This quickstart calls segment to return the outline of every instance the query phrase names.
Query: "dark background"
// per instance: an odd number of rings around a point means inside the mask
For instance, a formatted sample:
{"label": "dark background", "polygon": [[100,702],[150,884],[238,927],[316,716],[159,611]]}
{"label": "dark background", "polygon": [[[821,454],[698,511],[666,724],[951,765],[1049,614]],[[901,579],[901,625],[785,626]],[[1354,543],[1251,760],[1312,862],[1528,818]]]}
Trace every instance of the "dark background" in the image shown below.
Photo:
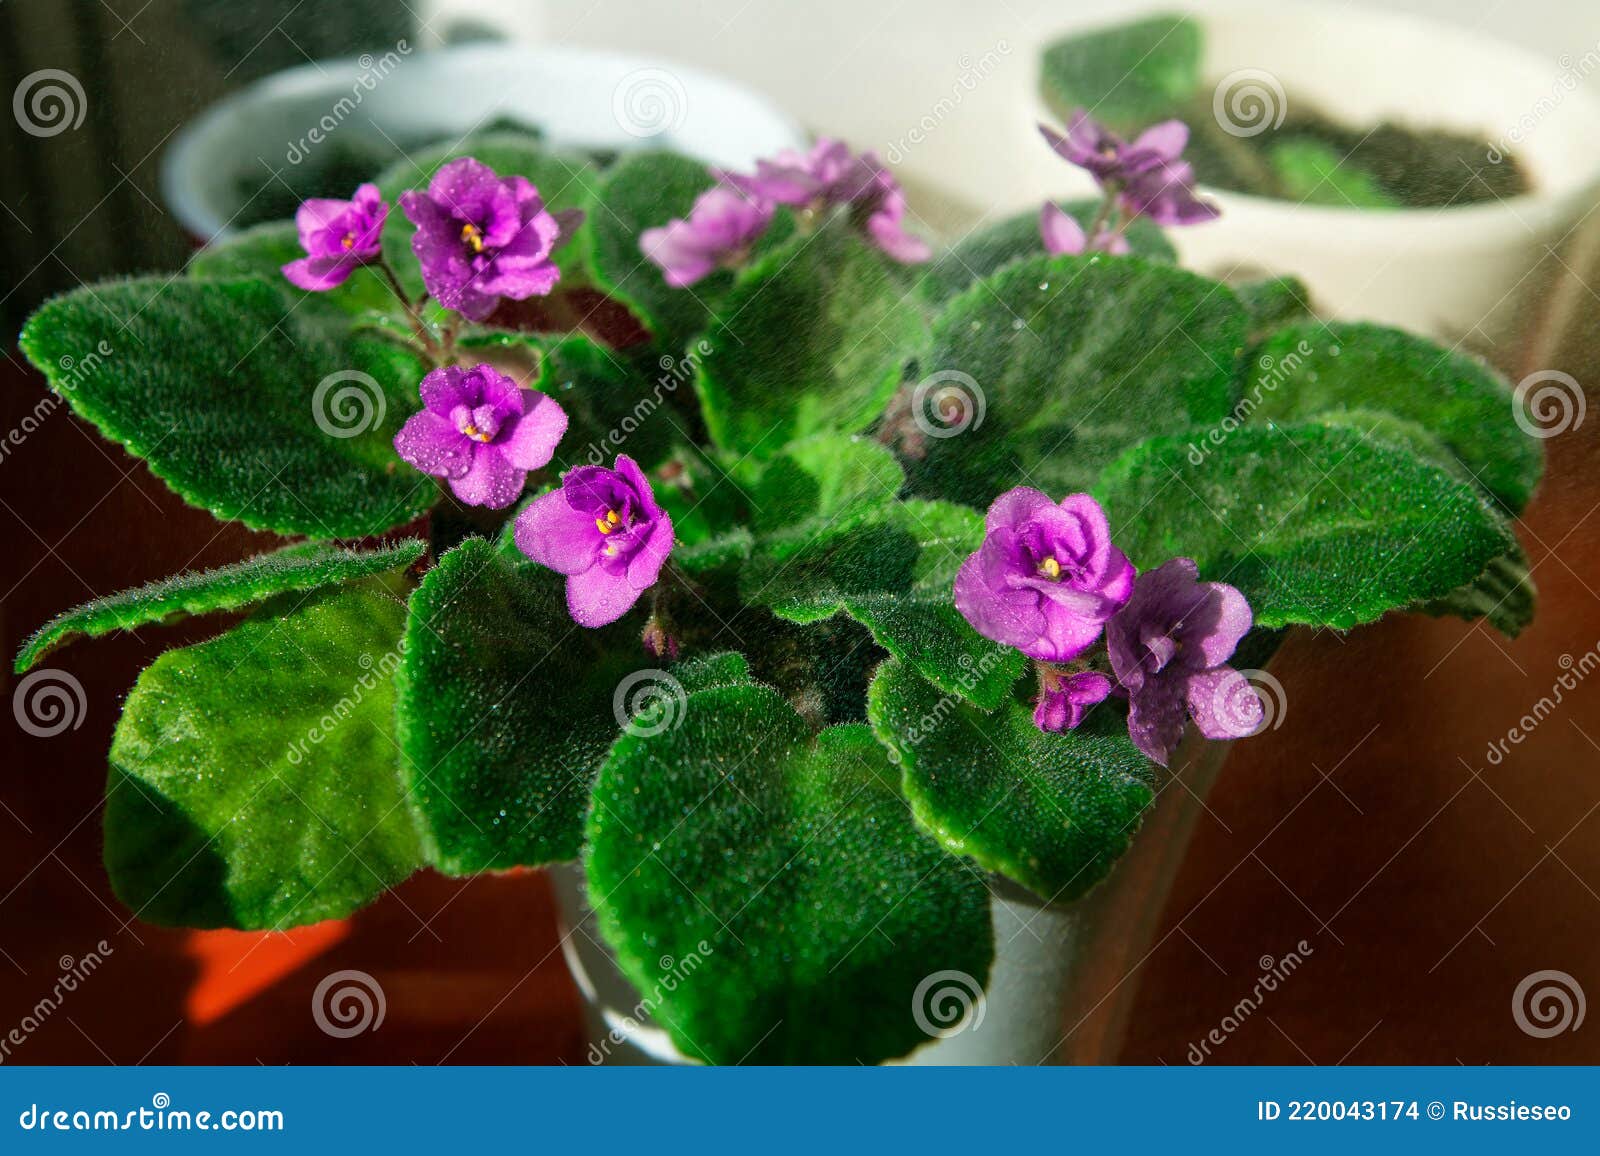
{"label": "dark background", "polygon": [[[1512,991],[1529,973],[1555,968],[1600,994],[1600,676],[1588,680],[1497,767],[1484,754],[1600,636],[1600,479],[1594,469],[1600,414],[1549,443],[1549,477],[1518,528],[1542,595],[1538,621],[1515,643],[1459,621],[1397,616],[1344,637],[1328,632],[1294,638],[1274,666],[1289,703],[1281,728],[1237,746],[1211,799],[1150,953],[1118,992],[1137,991],[1124,1061],[1178,1063],[1255,985],[1262,957],[1281,958],[1304,939],[1312,949],[1303,967],[1212,1053],[1220,1063],[1600,1063],[1600,1024],[1545,1039],[1524,1034],[1511,1015]],[[0,1034],[52,989],[62,957],[81,958],[103,938],[112,949],[100,971],[12,1055],[11,1062],[584,1062],[578,998],[560,956],[553,904],[538,872],[453,881],[424,872],[349,921],[278,935],[180,932],[132,922],[110,893],[99,856],[104,757],[122,697],[160,649],[214,633],[211,621],[79,644],[52,661],[82,681],[89,705],[81,728],[47,740],[28,737],[5,715],[0,785]],[[0,77],[8,94],[19,76],[53,65],[83,76],[91,98],[82,130],[41,141],[0,122],[1,293],[0,426],[13,430],[47,393],[9,337],[42,296],[114,273],[178,267],[191,245],[160,207],[155,168],[171,129],[219,95],[272,70],[394,39],[409,23],[396,4],[98,3],[0,3]],[[274,542],[186,507],[139,464],[60,407],[0,463],[0,647],[9,656],[34,627],[67,605],[189,568],[228,563]],[[1496,355],[1513,379],[1533,369],[1558,368],[1586,383],[1598,380],[1600,226],[1593,217],[1553,267],[1535,340]],[[313,987],[344,966],[372,972],[388,996],[383,1028],[345,1041],[324,1036],[308,1013]]]}

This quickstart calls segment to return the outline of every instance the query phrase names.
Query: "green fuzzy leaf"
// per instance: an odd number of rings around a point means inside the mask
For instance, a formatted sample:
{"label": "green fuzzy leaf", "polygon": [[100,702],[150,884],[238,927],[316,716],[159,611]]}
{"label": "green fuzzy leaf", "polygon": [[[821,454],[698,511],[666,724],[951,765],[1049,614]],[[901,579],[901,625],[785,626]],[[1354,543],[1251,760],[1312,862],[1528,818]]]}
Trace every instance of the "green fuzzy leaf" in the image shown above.
{"label": "green fuzzy leaf", "polygon": [[149,278],[98,285],[54,298],[32,316],[19,339],[23,351],[78,414],[141,459],[185,501],[256,529],[325,539],[373,535],[416,518],[437,500],[437,483],[403,463],[393,451],[393,436],[414,408],[423,367],[414,355],[387,342],[352,336],[326,312],[293,308],[275,285],[264,282]]}
{"label": "green fuzzy leaf", "polygon": [[450,875],[575,859],[579,850],[590,784],[602,758],[618,733],[623,679],[645,664],[636,616],[600,630],[586,630],[570,620],[561,576],[516,558],[481,539],[469,539],[441,559],[412,596],[396,717],[402,772],[419,816],[429,863]]}
{"label": "green fuzzy leaf", "polygon": [[1370,209],[1401,208],[1404,202],[1388,192],[1373,174],[1353,164],[1348,151],[1316,138],[1298,137],[1274,143],[1268,153],[1271,169],[1278,182],[1281,196],[1296,203]]}
{"label": "green fuzzy leaf", "polygon": [[1250,341],[1259,341],[1284,326],[1294,323],[1313,321],[1314,315],[1309,288],[1295,276],[1281,276],[1236,284],[1232,288],[1248,314]]}
{"label": "green fuzzy leaf", "polygon": [[888,260],[837,221],[810,236],[799,238],[747,271],[723,302],[696,382],[712,439],[721,449],[758,458],[772,458],[791,442],[818,432],[858,433],[879,417],[901,382],[906,360],[914,355],[924,333],[921,313],[888,268]]}
{"label": "green fuzzy leaf", "polygon": [[541,349],[541,371],[535,387],[557,400],[569,416],[568,431],[556,451],[554,467],[563,470],[582,464],[611,466],[617,454],[626,453],[647,470],[656,466],[668,456],[676,443],[693,441],[693,431],[684,429],[685,416],[674,400],[675,393],[691,399],[690,370],[681,369],[675,361],[611,351],[580,335],[552,343]]}
{"label": "green fuzzy leaf", "polygon": [[743,655],[736,652],[722,652],[684,661],[673,666],[671,673],[686,694],[723,687],[754,684],[747,661]]}
{"label": "green fuzzy leaf", "polygon": [[1016,485],[1030,485],[1057,495],[1087,489],[1105,465],[1145,437],[1221,421],[1231,412],[1235,360],[1245,338],[1246,314],[1232,292],[1222,285],[1169,266],[1132,258],[1042,256],[1013,263],[952,300],[934,324],[931,351],[920,365],[926,383],[938,381],[964,395],[963,412],[971,421],[941,428],[935,394],[912,407],[925,436],[908,468],[913,492],[986,507],[997,494]]}
{"label": "green fuzzy leaf", "polygon": [[1514,638],[1533,620],[1537,603],[1537,590],[1532,580],[1527,556],[1519,544],[1513,550],[1493,560],[1473,582],[1435,601],[1418,607],[1424,612],[1435,615],[1453,615],[1469,620],[1481,618],[1509,637]]}
{"label": "green fuzzy leaf", "polygon": [[[979,280],[1020,259],[1039,256],[1045,252],[1040,231],[1038,211],[1030,210],[975,230],[935,259],[920,282],[923,295],[933,304],[941,305]],[[1131,255],[1162,263],[1175,263],[1176,253],[1160,227],[1141,217],[1135,220],[1126,232]],[[1075,218],[1087,232],[1101,206],[1095,199],[1059,203],[1061,208]]]}
{"label": "green fuzzy leaf", "polygon": [[894,751],[903,773],[902,788],[920,825],[954,853],[968,855],[1050,901],[1068,902],[1081,896],[1103,878],[1128,845],[1145,808],[1153,801],[1154,771],[1127,736],[1125,714],[1110,705],[1096,707],[1077,730],[1056,734],[1042,732],[1033,724],[1031,706],[1011,699],[991,714],[947,698],[896,660],[882,666],[869,693],[869,719],[878,737]]}
{"label": "green fuzzy leaf", "polygon": [[[733,273],[721,270],[685,289],[667,285],[659,268],[644,257],[639,240],[646,229],[665,225],[673,218],[688,218],[697,197],[717,182],[705,163],[682,155],[660,151],[640,151],[625,156],[608,171],[599,188],[591,235],[593,261],[598,285],[611,296],[627,304],[652,333],[658,346],[671,352],[683,351],[693,335],[711,329],[713,315],[736,281]],[[793,218],[781,210],[753,250],[762,254],[781,244],[793,231]]]}
{"label": "green fuzzy leaf", "polygon": [[329,291],[304,292],[289,282],[281,272],[284,265],[305,256],[293,221],[263,223],[212,245],[195,255],[184,272],[194,279],[215,280],[261,279],[276,287],[291,305],[314,312],[331,309],[356,317],[400,317],[401,307],[380,271],[368,265],[355,270],[343,284]]}
{"label": "green fuzzy leaf", "polygon": [[318,592],[279,617],[267,611],[214,640],[165,653],[141,675],[125,707],[112,744],[105,821],[105,861],[117,896],[143,921],[183,926],[281,929],[346,916],[413,872],[423,862],[417,831],[394,764],[393,687],[404,608],[387,590],[371,581],[361,587]]}
{"label": "green fuzzy leaf", "polygon": [[15,671],[22,674],[46,653],[81,636],[94,637],[155,623],[168,623],[193,615],[240,609],[286,591],[312,590],[408,567],[424,554],[425,542],[411,538],[393,547],[364,551],[316,543],[301,543],[214,570],[186,573],[90,601],[52,619],[32,635],[16,657]]}
{"label": "green fuzzy leaf", "polygon": [[1089,109],[1095,117],[1121,132],[1132,133],[1170,115],[1175,106],[1197,92],[1202,82],[1202,30],[1198,23],[1185,15],[1158,15],[1057,40],[1046,49],[1041,64],[1041,91],[1046,102],[1064,122],[1075,108]]}
{"label": "green fuzzy leaf", "polygon": [[1513,394],[1497,373],[1479,360],[1410,334],[1369,323],[1299,324],[1279,331],[1257,349],[1250,361],[1245,396],[1256,401],[1252,421],[1292,422],[1342,410],[1382,409],[1422,426],[1455,454],[1485,488],[1514,512],[1523,509],[1543,470],[1541,445],[1517,427]]}
{"label": "green fuzzy leaf", "polygon": [[[988,891],[981,878],[914,827],[883,749],[863,724],[836,726],[813,737],[798,715],[770,688],[737,686],[692,693],[675,727],[621,739],[601,770],[588,825],[587,881],[601,929],[628,979],[658,1001],[651,1012],[687,1056],[715,1063],[873,1063],[901,1055],[927,1039],[911,1015],[916,987],[929,973],[949,968],[985,980],[993,950]],[[693,974],[674,984],[662,984],[662,959],[697,961]]]}
{"label": "green fuzzy leaf", "polygon": [[1000,702],[1025,665],[1021,654],[981,637],[953,606],[953,583],[962,561],[982,543],[983,519],[976,511],[949,503],[914,500],[880,507],[849,519],[807,522],[758,543],[756,554],[740,575],[740,593],[748,603],[768,606],[777,617],[803,624],[827,619],[842,610],[869,629],[877,643],[945,691],[991,709]]}
{"label": "green fuzzy leaf", "polygon": [[905,473],[890,449],[864,437],[828,433],[815,435],[789,445],[782,455],[765,464],[751,490],[756,531],[767,533],[811,519],[831,520],[892,501],[904,485]]}
{"label": "green fuzzy leaf", "polygon": [[1344,629],[1374,619],[1389,610],[1439,598],[1475,580],[1493,560],[1515,548],[1515,539],[1491,504],[1470,484],[1396,439],[1342,424],[1308,422],[1286,426],[1244,426],[1216,445],[1178,437],[1146,441],[1110,468],[1095,491],[1106,506],[1117,542],[1141,571],[1180,555],[1195,559],[1203,578],[1237,586],[1250,601],[1258,626],[1306,624]]}

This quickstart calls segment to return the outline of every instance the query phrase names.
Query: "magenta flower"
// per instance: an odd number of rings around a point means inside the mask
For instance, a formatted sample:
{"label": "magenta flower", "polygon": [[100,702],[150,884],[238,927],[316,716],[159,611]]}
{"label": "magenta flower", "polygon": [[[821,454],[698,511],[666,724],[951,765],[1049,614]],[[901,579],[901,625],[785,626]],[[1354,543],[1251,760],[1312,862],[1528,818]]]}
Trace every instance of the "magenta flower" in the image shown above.
{"label": "magenta flower", "polygon": [[1112,680],[1102,673],[1090,670],[1066,674],[1047,669],[1041,676],[1041,689],[1034,713],[1034,723],[1040,730],[1051,732],[1076,729],[1081,723],[1089,707],[1099,703],[1109,696],[1113,687]]}
{"label": "magenta flower", "polygon": [[1145,215],[1160,225],[1185,225],[1215,218],[1219,213],[1215,206],[1198,198],[1193,187],[1193,168],[1180,158],[1188,142],[1189,130],[1181,120],[1166,120],[1146,130],[1129,144],[1081,111],[1074,112],[1065,135],[1042,123],[1039,130],[1058,156],[1089,172],[1106,191],[1116,196],[1121,207],[1131,216]]}
{"label": "magenta flower", "polygon": [[1197,581],[1197,565],[1189,558],[1176,558],[1138,577],[1132,597],[1107,626],[1107,644],[1113,671],[1130,698],[1129,733],[1136,746],[1151,759],[1165,766],[1180,740],[1187,716],[1192,716],[1202,734],[1211,739],[1244,737],[1260,729],[1265,711],[1255,695],[1239,696],[1242,676],[1225,664],[1252,624],[1252,611],[1240,591],[1223,583]]}
{"label": "magenta flower", "polygon": [[668,285],[686,288],[718,269],[737,267],[748,258],[750,246],[769,226],[775,206],[722,183],[699,195],[687,219],[674,218],[665,226],[648,229],[641,234],[640,243],[645,256],[661,269]]}
{"label": "magenta flower", "polygon": [[821,212],[838,205],[849,206],[853,220],[871,242],[896,261],[907,264],[927,260],[932,251],[926,242],[905,230],[904,219],[907,208],[904,192],[875,153],[853,154],[843,141],[822,137],[805,156],[789,150],[758,162],[755,175],[721,174],[723,179],[755,198],[798,209]]}
{"label": "magenta flower", "polygon": [[536,499],[518,517],[515,532],[516,546],[533,561],[567,576],[567,601],[570,615],[580,625],[593,628],[613,622],[629,610],[645,590],[655,583],[675,543],[672,522],[656,501],[647,478],[630,456],[618,455],[614,470],[599,466],[578,466],[564,475],[561,487]]}
{"label": "magenta flower", "polygon": [[1090,251],[1099,251],[1122,256],[1130,250],[1127,239],[1121,232],[1102,228],[1091,242],[1087,239],[1083,229],[1076,219],[1052,202],[1046,202],[1040,211],[1040,232],[1046,251],[1053,255],[1075,255]]}
{"label": "magenta flower", "polygon": [[1135,568],[1112,543],[1103,509],[1087,494],[1069,495],[1057,505],[1042,491],[1019,486],[997,497],[986,515],[986,533],[982,546],[963,562],[954,585],[955,606],[980,634],[1043,662],[1064,663],[1076,658],[1099,638],[1104,624],[1128,599],[1134,587]]}
{"label": "magenta flower", "polygon": [[433,370],[421,381],[420,392],[425,408],[408,419],[393,441],[399,455],[421,472],[448,478],[454,494],[464,503],[498,509],[510,505],[521,494],[528,472],[548,464],[568,424],[567,415],[553,399],[536,391],[524,389],[486,364],[466,368],[451,365]]}
{"label": "magenta flower", "polygon": [[308,291],[328,291],[343,283],[356,268],[378,258],[381,253],[381,234],[389,209],[374,184],[359,185],[351,201],[317,198],[305,200],[298,208],[295,219],[300,243],[307,256],[282,266],[282,273],[295,286]]}
{"label": "magenta flower", "polygon": [[411,241],[427,288],[440,304],[478,322],[487,318],[503,296],[515,301],[549,293],[560,277],[552,252],[582,217],[572,213],[563,220],[547,211],[535,186],[522,176],[499,177],[492,169],[473,158],[463,157],[444,164],[431,180],[427,192],[405,192],[399,202],[408,219],[418,227]]}

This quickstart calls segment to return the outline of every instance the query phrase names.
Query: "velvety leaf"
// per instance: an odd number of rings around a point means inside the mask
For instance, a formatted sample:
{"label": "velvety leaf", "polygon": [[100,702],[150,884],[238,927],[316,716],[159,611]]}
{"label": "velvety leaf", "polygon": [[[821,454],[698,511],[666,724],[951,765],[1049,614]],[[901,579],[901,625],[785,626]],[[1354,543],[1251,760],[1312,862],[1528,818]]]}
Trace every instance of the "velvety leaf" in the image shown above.
{"label": "velvety leaf", "polygon": [[863,437],[828,433],[815,435],[789,445],[783,454],[760,467],[759,478],[751,488],[755,527],[759,532],[770,532],[814,518],[829,520],[892,501],[904,485],[905,474],[892,451],[877,442]]}
{"label": "velvety leaf", "polygon": [[569,416],[569,429],[556,450],[555,467],[564,470],[580,464],[612,465],[617,455],[625,452],[647,470],[659,465],[677,443],[692,441],[696,432],[680,407],[684,401],[693,406],[692,370],[679,369],[672,359],[609,350],[584,337],[570,337],[543,347],[537,388],[557,400]]}
{"label": "velvety leaf", "polygon": [[[872,1063],[904,1054],[927,1039],[912,1017],[913,995],[930,972],[958,970],[984,982],[993,950],[987,887],[979,876],[914,827],[883,749],[864,725],[833,726],[815,737],[775,691],[747,684],[691,693],[675,725],[619,739],[596,784],[586,863],[591,900],[625,975],[655,1003],[651,1012],[687,1056],[718,1063]],[[693,972],[674,984],[661,983],[664,958],[696,961]]]}
{"label": "velvety leaf", "polygon": [[1470,620],[1481,618],[1509,637],[1514,638],[1533,620],[1537,602],[1537,591],[1531,577],[1528,559],[1519,544],[1505,555],[1495,558],[1473,582],[1433,602],[1424,604],[1419,609],[1434,615],[1452,615]]}
{"label": "velvety leaf", "polygon": [[1313,137],[1294,137],[1274,144],[1269,151],[1270,164],[1282,197],[1300,204],[1324,205],[1370,209],[1401,208],[1404,202],[1387,191],[1374,175],[1353,162],[1346,149]]}
{"label": "velvety leaf", "polygon": [[1154,771],[1127,736],[1125,713],[1112,703],[1095,707],[1079,729],[1054,735],[1034,726],[1031,706],[1010,698],[993,713],[954,702],[896,660],[882,666],[869,694],[869,717],[876,735],[894,751],[903,773],[902,788],[920,825],[954,853],[967,855],[1052,902],[1075,900],[1100,881],[1127,847],[1144,810],[1153,801]]}
{"label": "velvety leaf", "polygon": [[280,929],[346,916],[413,872],[423,862],[416,828],[399,780],[393,737],[393,682],[404,609],[392,593],[370,581],[362,586],[314,593],[297,607],[291,595],[278,618],[271,607],[217,639],[162,654],[140,677],[125,707],[112,744],[105,821],[105,862],[117,896],[143,921],[184,926]]}
{"label": "velvety leaf", "polygon": [[982,516],[976,511],[949,503],[915,500],[883,506],[851,518],[808,522],[758,542],[754,557],[741,574],[740,593],[748,603],[769,606],[775,615],[796,623],[821,622],[842,610],[869,629],[877,643],[945,691],[992,709],[1005,695],[1024,665],[1021,654],[979,636],[953,606],[953,583],[961,562],[982,543]]}
{"label": "velvety leaf", "polygon": [[1172,115],[1175,107],[1198,90],[1202,82],[1202,31],[1199,23],[1183,15],[1159,15],[1067,37],[1048,45],[1041,62],[1041,88],[1044,99],[1063,121],[1078,106],[1092,111],[1092,115],[1120,131],[1131,133]]}
{"label": "velvety leaf", "polygon": [[1196,559],[1203,579],[1231,582],[1249,598],[1258,625],[1308,624],[1346,628],[1371,620],[1389,610],[1439,598],[1476,579],[1493,560],[1514,548],[1515,540],[1497,512],[1472,485],[1398,441],[1342,424],[1306,422],[1287,426],[1244,426],[1214,445],[1183,437],[1151,439],[1109,468],[1095,491],[1107,507],[1116,541],[1142,571],[1181,554]]}
{"label": "velvety leaf", "polygon": [[1231,412],[1235,358],[1245,338],[1245,311],[1227,287],[1169,266],[1132,258],[1038,256],[1013,263],[953,299],[934,323],[931,351],[920,364],[924,382],[960,392],[967,423],[941,427],[934,394],[913,407],[925,437],[907,465],[913,492],[986,507],[999,492],[1024,483],[1057,496],[1086,489],[1106,464],[1143,438],[1220,421]]}
{"label": "velvety leaf", "polygon": [[1259,341],[1284,325],[1312,320],[1314,315],[1309,288],[1296,277],[1282,276],[1235,284],[1232,288],[1248,315],[1250,341]]}
{"label": "velvety leaf", "polygon": [[[1030,210],[974,230],[935,259],[920,282],[921,291],[933,304],[942,304],[980,279],[1022,258],[1039,256],[1045,252],[1040,231],[1038,210]],[[1143,217],[1136,219],[1126,233],[1132,255],[1163,263],[1175,262],[1176,254],[1162,229]],[[1088,232],[1101,205],[1098,200],[1060,202],[1060,207],[1076,219]]]}
{"label": "velvety leaf", "polygon": [[888,268],[888,260],[837,221],[810,236],[800,237],[748,270],[724,300],[696,381],[712,440],[723,450],[765,459],[776,455],[790,442],[820,432],[857,433],[879,417],[900,383],[906,360],[915,355],[923,333],[921,314]]}
{"label": "velvety leaf", "polygon": [[[657,345],[672,353],[685,349],[692,335],[711,329],[712,316],[735,282],[734,273],[721,270],[687,288],[668,287],[658,267],[646,259],[640,247],[640,235],[649,228],[666,225],[672,218],[687,218],[697,197],[716,182],[704,162],[666,151],[639,151],[624,156],[607,172],[600,186],[592,224],[592,258],[599,287],[629,306],[655,337]],[[793,219],[781,210],[753,250],[761,254],[778,245],[793,232]]]}
{"label": "velvety leaf", "polygon": [[193,615],[238,609],[288,591],[312,590],[408,567],[424,554],[425,542],[411,538],[395,546],[365,551],[317,543],[300,543],[214,570],[190,572],[90,601],[52,619],[32,635],[16,657],[15,671],[22,674],[47,652],[80,636],[93,637],[155,623],[168,623]]}
{"label": "velvety leaf", "polygon": [[270,282],[149,278],[84,288],[51,300],[30,319],[19,340],[23,351],[78,414],[136,455],[186,501],[254,528],[321,539],[373,535],[416,518],[437,500],[437,483],[403,463],[393,451],[392,438],[416,405],[416,387],[424,369],[414,355],[386,341],[352,336],[321,311],[295,309]]}
{"label": "velvety leaf", "polygon": [[639,641],[640,617],[634,614],[598,631],[576,626],[566,608],[563,577],[502,552],[482,539],[469,539],[443,557],[412,596],[396,717],[402,772],[417,810],[429,863],[454,876],[576,858],[591,783],[601,759],[619,732],[622,680],[647,663]]}
{"label": "velvety leaf", "polygon": [[332,290],[311,293],[300,290],[283,276],[281,266],[305,256],[293,221],[263,223],[207,247],[195,255],[185,271],[189,277],[214,280],[260,279],[276,286],[291,305],[316,312],[330,308],[359,318],[371,315],[400,317],[401,308],[381,272],[369,265],[355,270],[343,284]]}
{"label": "velvety leaf", "polygon": [[686,694],[723,687],[754,684],[744,655],[734,652],[722,652],[686,660],[673,666],[671,673]]}
{"label": "velvety leaf", "polygon": [[1522,509],[1537,483],[1542,469],[1541,445],[1516,425],[1513,395],[1499,375],[1480,360],[1413,335],[1369,323],[1305,323],[1280,330],[1254,352],[1245,396],[1257,398],[1253,421],[1291,422],[1342,409],[1383,409],[1420,425],[1446,445],[1489,492],[1514,511]]}

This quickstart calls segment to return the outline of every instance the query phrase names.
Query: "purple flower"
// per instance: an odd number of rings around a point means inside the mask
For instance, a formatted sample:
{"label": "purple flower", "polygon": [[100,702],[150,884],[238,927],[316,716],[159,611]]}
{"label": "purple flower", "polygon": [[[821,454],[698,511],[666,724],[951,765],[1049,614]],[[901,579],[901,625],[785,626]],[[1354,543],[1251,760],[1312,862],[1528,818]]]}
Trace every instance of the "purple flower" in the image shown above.
{"label": "purple flower", "polygon": [[980,634],[1043,662],[1065,663],[1074,659],[1098,639],[1104,623],[1127,601],[1134,586],[1135,568],[1112,543],[1103,509],[1087,494],[1069,495],[1057,505],[1042,491],[1019,486],[998,497],[987,512],[984,544],[963,562],[954,585],[955,606]]}
{"label": "purple flower", "polygon": [[466,368],[451,365],[433,370],[421,381],[420,390],[425,409],[409,418],[394,440],[398,455],[424,473],[448,478],[454,494],[464,503],[499,509],[511,504],[522,491],[528,471],[547,464],[567,427],[568,416],[551,397],[521,387],[486,364]]}
{"label": "purple flower", "polygon": [[411,239],[427,289],[441,304],[477,322],[487,318],[502,297],[517,300],[550,293],[560,275],[552,256],[565,231],[568,235],[581,217],[571,213],[563,220],[547,211],[537,189],[523,176],[499,177],[492,169],[471,157],[462,157],[440,167],[425,193],[414,191],[403,194],[399,203],[417,230]]}
{"label": "purple flower", "polygon": [[1181,120],[1166,120],[1146,130],[1129,144],[1081,111],[1074,112],[1065,135],[1041,123],[1040,131],[1057,155],[1092,174],[1100,186],[1116,196],[1123,209],[1131,216],[1145,215],[1160,225],[1184,225],[1212,219],[1219,215],[1216,207],[1195,195],[1193,168],[1180,158],[1188,142],[1189,130]]}
{"label": "purple flower", "polygon": [[849,206],[853,220],[871,242],[896,261],[909,264],[927,260],[932,251],[926,242],[904,230],[904,218],[908,207],[902,188],[874,153],[853,154],[843,141],[823,137],[804,155],[789,150],[758,162],[755,175],[721,174],[723,179],[755,198],[793,208],[821,212],[838,205]]}
{"label": "purple flower", "polygon": [[1111,679],[1102,673],[1090,670],[1065,675],[1047,668],[1041,675],[1041,688],[1034,712],[1034,723],[1041,730],[1049,732],[1076,729],[1081,723],[1089,707],[1101,702],[1110,695],[1113,685]]}
{"label": "purple flower", "polygon": [[381,253],[381,234],[389,209],[375,185],[368,183],[359,185],[351,201],[317,198],[305,200],[295,214],[300,244],[309,256],[284,265],[281,271],[292,284],[307,291],[326,291],[341,285],[356,268],[379,257]]}
{"label": "purple flower", "polygon": [[774,211],[773,204],[720,183],[699,196],[687,219],[674,218],[667,225],[646,230],[640,237],[641,248],[647,258],[662,269],[667,284],[677,288],[692,285],[717,269],[735,267],[747,259],[750,245],[768,228]]}
{"label": "purple flower", "polygon": [[1136,746],[1150,758],[1164,766],[1180,740],[1187,716],[1192,716],[1203,735],[1213,739],[1245,737],[1261,727],[1264,707],[1253,694],[1239,696],[1243,677],[1225,663],[1252,625],[1252,611],[1240,591],[1223,583],[1197,581],[1197,565],[1188,558],[1176,558],[1138,577],[1132,597],[1106,628],[1111,666],[1130,699],[1129,732]]}
{"label": "purple flower", "polygon": [[1122,256],[1130,250],[1126,237],[1120,231],[1101,229],[1090,242],[1076,219],[1052,202],[1046,202],[1040,211],[1040,232],[1046,251],[1053,255],[1075,255],[1090,251],[1099,251]]}
{"label": "purple flower", "polygon": [[614,470],[599,466],[578,466],[564,476],[561,487],[536,499],[517,517],[515,543],[531,560],[567,576],[567,604],[573,620],[584,627],[601,627],[620,618],[657,579],[675,542],[671,520],[655,500],[648,480],[631,457],[618,455]]}

